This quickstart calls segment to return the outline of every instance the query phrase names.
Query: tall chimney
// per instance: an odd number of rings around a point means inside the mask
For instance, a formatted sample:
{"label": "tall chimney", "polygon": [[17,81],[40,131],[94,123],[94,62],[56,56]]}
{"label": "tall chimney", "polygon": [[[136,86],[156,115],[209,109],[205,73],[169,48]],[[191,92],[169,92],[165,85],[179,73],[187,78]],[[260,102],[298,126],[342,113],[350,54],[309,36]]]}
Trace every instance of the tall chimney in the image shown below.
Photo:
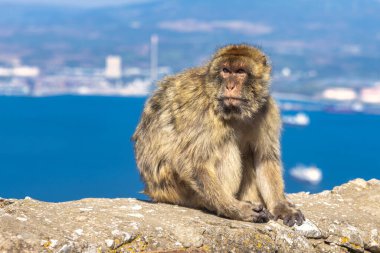
{"label": "tall chimney", "polygon": [[151,55],[150,54],[151,59],[151,71],[150,75],[151,81],[152,83],[156,81],[157,81],[158,75],[157,69],[158,67],[158,43],[159,39],[157,35],[155,34],[153,34],[150,39],[151,47],[150,49]]}

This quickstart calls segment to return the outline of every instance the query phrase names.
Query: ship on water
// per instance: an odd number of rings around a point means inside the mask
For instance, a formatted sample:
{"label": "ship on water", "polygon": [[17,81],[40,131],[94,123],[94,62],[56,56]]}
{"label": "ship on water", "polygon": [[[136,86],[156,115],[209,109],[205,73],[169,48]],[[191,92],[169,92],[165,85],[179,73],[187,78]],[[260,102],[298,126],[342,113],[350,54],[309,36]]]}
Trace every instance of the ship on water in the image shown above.
{"label": "ship on water", "polygon": [[294,115],[284,115],[282,116],[282,120],[285,125],[298,126],[306,126],[310,124],[310,119],[308,115],[304,113],[300,112]]}
{"label": "ship on water", "polygon": [[298,180],[306,182],[315,185],[319,184],[322,179],[322,170],[315,166],[309,166],[299,165],[289,170],[290,175],[294,178]]}

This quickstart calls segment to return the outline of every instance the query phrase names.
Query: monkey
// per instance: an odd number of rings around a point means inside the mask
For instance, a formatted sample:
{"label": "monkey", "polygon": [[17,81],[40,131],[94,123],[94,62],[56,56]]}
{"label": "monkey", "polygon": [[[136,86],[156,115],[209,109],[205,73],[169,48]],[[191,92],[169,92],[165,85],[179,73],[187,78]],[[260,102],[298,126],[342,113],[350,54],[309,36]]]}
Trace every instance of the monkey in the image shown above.
{"label": "monkey", "polygon": [[203,209],[223,217],[237,220],[262,223],[274,219],[282,219],[284,224],[290,226],[302,224],[305,219],[304,214],[285,198],[280,146],[281,122],[279,110],[269,92],[271,69],[269,58],[257,47],[246,44],[231,44],[223,47],[216,51],[210,60],[201,66],[188,69],[174,75],[166,77],[158,83],[158,87],[145,104],[141,118],[132,137],[137,166],[145,186],[144,192],[155,202],[169,203],[196,209]]}

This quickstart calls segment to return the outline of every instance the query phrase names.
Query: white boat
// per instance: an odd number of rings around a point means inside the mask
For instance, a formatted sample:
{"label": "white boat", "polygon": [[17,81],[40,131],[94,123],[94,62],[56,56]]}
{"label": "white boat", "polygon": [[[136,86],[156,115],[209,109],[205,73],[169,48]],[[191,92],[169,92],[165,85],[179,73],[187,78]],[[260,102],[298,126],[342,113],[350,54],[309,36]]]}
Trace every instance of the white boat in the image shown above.
{"label": "white boat", "polygon": [[315,166],[308,166],[300,165],[295,167],[290,170],[290,175],[296,179],[310,183],[315,185],[319,184],[322,179],[322,170]]}
{"label": "white boat", "polygon": [[308,115],[300,112],[295,115],[284,115],[282,118],[283,123],[287,125],[304,126],[306,126],[310,124],[310,119]]}

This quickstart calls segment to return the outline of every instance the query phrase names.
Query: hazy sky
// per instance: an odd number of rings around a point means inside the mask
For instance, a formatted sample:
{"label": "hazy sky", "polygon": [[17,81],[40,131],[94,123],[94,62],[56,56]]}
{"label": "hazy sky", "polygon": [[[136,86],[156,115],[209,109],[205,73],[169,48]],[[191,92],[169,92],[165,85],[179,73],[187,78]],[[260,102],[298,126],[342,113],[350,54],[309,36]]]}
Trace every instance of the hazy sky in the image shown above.
{"label": "hazy sky", "polygon": [[133,4],[151,1],[154,1],[152,0],[0,0],[0,5],[1,3],[26,4],[36,4],[57,5],[73,6],[90,7],[107,6],[125,4]]}

